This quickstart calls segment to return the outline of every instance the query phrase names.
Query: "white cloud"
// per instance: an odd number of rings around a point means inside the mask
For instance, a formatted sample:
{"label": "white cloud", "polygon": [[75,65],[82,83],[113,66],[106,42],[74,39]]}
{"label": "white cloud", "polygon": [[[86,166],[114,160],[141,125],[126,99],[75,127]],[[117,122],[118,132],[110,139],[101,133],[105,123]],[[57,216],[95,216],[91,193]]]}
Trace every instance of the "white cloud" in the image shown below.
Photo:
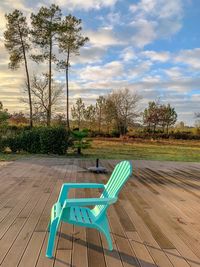
{"label": "white cloud", "polygon": [[141,54],[153,61],[165,62],[169,60],[170,58],[170,53],[166,51],[161,52],[153,51],[149,51],[147,50],[141,53]]}
{"label": "white cloud", "polygon": [[72,56],[71,63],[74,64],[89,64],[94,63],[101,62],[103,57],[106,53],[106,49],[105,47],[101,47],[91,46],[93,47],[89,46],[91,47],[83,47],[80,52],[80,55],[73,57]]}
{"label": "white cloud", "polygon": [[[121,17],[119,12],[110,12],[107,16],[108,21],[109,25],[113,25],[120,24],[121,22]],[[104,16],[103,19],[105,19]]]}
{"label": "white cloud", "polygon": [[136,31],[135,38],[132,40],[136,40],[136,46],[142,47],[152,42],[157,39],[162,38],[167,38],[179,31],[182,26],[183,10],[183,5],[181,0],[167,0],[169,1],[163,0],[141,0],[138,4],[134,4],[130,6],[130,11],[132,12],[134,19],[131,24]]}
{"label": "white cloud", "polygon": [[126,62],[127,62],[131,60],[136,59],[136,55],[132,47],[127,47],[121,52],[120,57],[121,58]]}
{"label": "white cloud", "polygon": [[165,69],[164,71],[167,75],[169,78],[173,79],[177,79],[181,78],[183,74],[181,69],[178,67],[171,67],[173,68]]}
{"label": "white cloud", "polygon": [[[50,2],[53,3],[55,3],[61,6],[61,7],[65,7],[69,10],[79,9],[79,10],[83,9],[86,10],[95,9],[99,9],[105,7],[111,7],[115,5],[117,1],[117,0],[81,0],[67,0],[69,1],[63,0],[51,0]],[[48,1],[44,1],[46,2]],[[49,0],[48,2],[49,4]]]}
{"label": "white cloud", "polygon": [[120,76],[120,78],[123,73],[123,66],[121,62],[117,61],[113,61],[104,65],[98,66],[88,66],[80,71],[80,77],[81,79],[91,81],[91,80],[96,81],[103,80],[108,81]]}
{"label": "white cloud", "polygon": [[175,62],[183,63],[188,65],[193,68],[199,70],[200,68],[200,48],[195,48],[193,49],[187,50],[183,50],[179,52],[177,56],[175,58]]}
{"label": "white cloud", "polygon": [[134,4],[130,6],[130,9],[133,14],[140,18],[146,16],[152,17],[156,17],[160,19],[164,19],[181,18],[183,13],[182,0],[167,0],[169,1],[163,0],[141,0],[138,4]]}
{"label": "white cloud", "polygon": [[144,76],[146,72],[147,73],[149,71],[152,65],[153,64],[149,61],[146,61],[142,62],[138,64],[134,67],[128,71],[127,77],[130,79],[137,78],[139,76]]}
{"label": "white cloud", "polygon": [[142,79],[142,82],[153,83],[157,83],[161,81],[161,77],[158,75],[153,76],[151,75],[147,75],[148,76],[144,76]]}
{"label": "white cloud", "polygon": [[112,29],[108,28],[101,28],[96,31],[93,31],[89,30],[85,32],[85,35],[89,37],[90,41],[90,44],[97,47],[105,47],[115,45],[122,44],[122,41],[118,40],[114,35]]}
{"label": "white cloud", "polygon": [[140,20],[135,20],[131,22],[131,26],[133,27],[135,32],[134,32],[132,37],[131,38],[133,44],[137,47],[143,47],[148,44],[153,42],[156,38],[156,27],[157,23],[154,21],[149,21],[145,19],[138,19]]}

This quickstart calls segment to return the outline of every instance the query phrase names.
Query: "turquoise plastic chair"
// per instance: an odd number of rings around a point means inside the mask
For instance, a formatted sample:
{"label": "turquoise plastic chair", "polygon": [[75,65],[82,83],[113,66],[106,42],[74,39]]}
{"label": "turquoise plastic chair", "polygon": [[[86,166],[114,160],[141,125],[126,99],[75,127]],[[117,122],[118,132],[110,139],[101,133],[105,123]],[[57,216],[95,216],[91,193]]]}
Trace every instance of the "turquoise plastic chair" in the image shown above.
{"label": "turquoise plastic chair", "polygon": [[[108,244],[109,250],[113,250],[112,242],[109,225],[107,217],[107,210],[109,206],[117,201],[118,195],[121,189],[126,181],[132,173],[132,164],[128,161],[123,161],[117,164],[111,176],[106,185],[102,184],[90,183],[69,183],[63,184],[59,195],[58,200],[53,206],[51,212],[51,217],[48,229],[50,233],[49,232],[49,236],[46,254],[47,257],[52,258],[56,233],[58,229],[59,225],[61,221],[72,224],[91,228],[95,228],[104,234],[107,240]],[[73,188],[100,188],[103,190],[102,195],[98,198],[89,198],[69,199],[68,194],[69,190]],[[93,206],[96,205],[92,210],[86,206]]]}

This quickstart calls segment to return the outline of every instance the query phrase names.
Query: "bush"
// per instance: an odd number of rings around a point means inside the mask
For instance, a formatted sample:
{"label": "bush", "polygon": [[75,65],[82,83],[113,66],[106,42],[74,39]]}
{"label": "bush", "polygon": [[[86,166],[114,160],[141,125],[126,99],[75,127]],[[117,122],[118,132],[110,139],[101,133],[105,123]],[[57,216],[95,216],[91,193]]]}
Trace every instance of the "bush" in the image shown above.
{"label": "bush", "polygon": [[42,127],[40,128],[34,128],[30,130],[26,130],[17,136],[13,137],[10,137],[5,140],[5,142],[4,146],[9,147],[12,152],[16,152],[22,150],[31,153],[55,154],[59,154],[60,155],[65,154],[67,149],[69,145],[69,137],[68,133],[65,129],[64,127]]}
{"label": "bush", "polygon": [[177,133],[170,134],[170,138],[176,139],[189,140],[200,140],[200,135],[197,135],[196,133],[196,135],[190,132],[175,132]]}
{"label": "bush", "polygon": [[111,137],[116,137],[116,138],[120,137],[120,132],[117,130],[113,130],[111,133]]}
{"label": "bush", "polygon": [[41,151],[40,133],[41,129],[39,128],[33,128],[32,130],[24,131],[20,136],[21,142],[21,146],[22,150],[23,150],[30,153],[40,153]]}
{"label": "bush", "polygon": [[68,147],[68,134],[64,127],[50,127],[46,128],[43,128],[40,134],[41,153],[49,153],[62,155],[65,154]]}
{"label": "bush", "polygon": [[88,135],[88,131],[89,130],[85,129],[81,131],[77,131],[77,130],[72,132],[72,136],[74,139],[74,148],[78,149],[77,150],[77,154],[79,155],[81,154],[81,150],[86,148],[90,147],[90,141],[85,139]]}
{"label": "bush", "polygon": [[190,140],[200,140],[200,135],[196,134],[196,135],[190,132],[180,132],[162,133],[160,132],[152,133],[145,131],[140,131],[142,132],[129,133],[128,136],[133,139],[138,139],[136,138],[143,139],[173,139]]}
{"label": "bush", "polygon": [[6,139],[5,138],[1,138],[0,136],[0,152],[4,152],[7,145],[6,144]]}
{"label": "bush", "polygon": [[18,135],[17,137],[10,137],[6,139],[4,145],[10,148],[10,149],[13,153],[20,152],[21,149],[22,151],[21,143],[21,139]]}

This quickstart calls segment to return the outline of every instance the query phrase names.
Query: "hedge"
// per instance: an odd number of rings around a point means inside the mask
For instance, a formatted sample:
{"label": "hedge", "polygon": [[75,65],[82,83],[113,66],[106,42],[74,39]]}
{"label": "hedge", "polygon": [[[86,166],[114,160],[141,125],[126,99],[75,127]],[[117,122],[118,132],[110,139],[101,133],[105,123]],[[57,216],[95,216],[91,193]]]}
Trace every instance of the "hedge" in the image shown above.
{"label": "hedge", "polygon": [[26,130],[21,133],[17,136],[4,139],[1,143],[0,148],[3,149],[6,147],[11,148],[9,149],[13,152],[17,152],[24,151],[31,153],[53,154],[57,154],[62,155],[66,153],[68,147],[71,142],[69,138],[69,134],[68,133],[64,127],[42,127],[38,128],[34,128],[30,130]]}

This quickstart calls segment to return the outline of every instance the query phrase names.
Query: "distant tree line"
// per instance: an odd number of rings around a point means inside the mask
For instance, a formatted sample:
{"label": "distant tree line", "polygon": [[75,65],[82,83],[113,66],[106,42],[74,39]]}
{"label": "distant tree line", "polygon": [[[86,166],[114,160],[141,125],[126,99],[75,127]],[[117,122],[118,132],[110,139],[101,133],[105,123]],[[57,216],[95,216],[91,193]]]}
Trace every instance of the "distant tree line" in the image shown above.
{"label": "distant tree line", "polygon": [[86,106],[81,98],[77,99],[76,103],[72,106],[71,111],[72,119],[76,128],[80,129],[87,128],[94,131],[95,130],[100,133],[102,131],[109,133],[113,131],[117,131],[120,135],[124,135],[129,131],[127,130],[135,126],[142,125],[147,131],[155,133],[158,130],[168,133],[169,127],[173,126],[176,122],[177,118],[177,114],[174,108],[169,104],[166,105],[157,103],[154,101],[149,103],[147,108],[142,112],[140,106],[141,96],[136,93],[132,93],[129,89],[122,89],[121,90],[117,90],[105,96],[101,96],[96,100],[96,104]]}
{"label": "distant tree line", "polygon": [[153,102],[149,102],[148,107],[144,110],[143,117],[143,122],[149,132],[151,132],[156,133],[154,132],[158,129],[162,129],[162,131],[168,133],[169,129],[169,127],[174,125],[176,123],[177,119],[177,114],[174,108],[169,104],[166,105],[157,103],[154,100]]}
{"label": "distant tree line", "polygon": [[[9,68],[13,70],[17,69],[22,65],[23,65],[26,77],[26,85],[25,91],[28,97],[27,102],[29,104],[30,116],[30,125],[32,128],[34,118],[41,114],[45,117],[47,126],[50,126],[52,118],[52,110],[58,101],[61,92],[53,79],[53,63],[57,69],[65,71],[66,83],[66,124],[69,129],[69,70],[71,58],[72,55],[78,55],[80,49],[89,39],[81,34],[82,29],[81,24],[81,20],[70,14],[63,18],[61,10],[57,5],[52,4],[50,7],[41,7],[37,13],[32,13],[30,19],[31,25],[28,26],[27,19],[20,10],[15,10],[11,13],[5,15],[7,23],[6,26],[6,31],[4,32],[5,44],[10,56]],[[42,70],[36,75],[30,75],[30,61],[31,60],[37,63],[46,63],[47,69],[44,75]]]}

